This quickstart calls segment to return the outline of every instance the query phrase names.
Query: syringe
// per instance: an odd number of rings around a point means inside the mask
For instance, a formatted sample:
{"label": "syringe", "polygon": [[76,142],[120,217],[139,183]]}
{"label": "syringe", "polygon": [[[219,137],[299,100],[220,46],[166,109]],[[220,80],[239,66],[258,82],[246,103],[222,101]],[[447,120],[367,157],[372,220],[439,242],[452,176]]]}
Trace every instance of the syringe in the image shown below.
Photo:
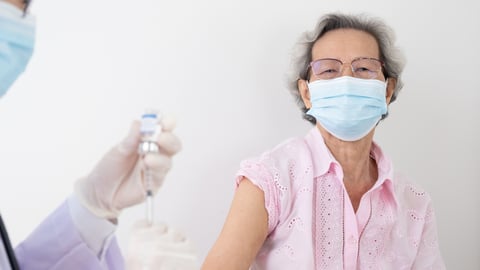
{"label": "syringe", "polygon": [[[147,153],[159,153],[159,147],[156,142],[156,138],[157,138],[161,131],[161,127],[158,122],[158,117],[157,112],[152,110],[148,110],[141,116],[141,125],[140,129],[141,137],[141,141],[139,145],[138,152],[143,159]],[[154,216],[154,211],[153,206],[154,202],[153,197],[153,181],[151,173],[149,169],[145,168],[142,175],[144,180],[146,191],[146,216],[148,224],[151,225],[153,224]]]}

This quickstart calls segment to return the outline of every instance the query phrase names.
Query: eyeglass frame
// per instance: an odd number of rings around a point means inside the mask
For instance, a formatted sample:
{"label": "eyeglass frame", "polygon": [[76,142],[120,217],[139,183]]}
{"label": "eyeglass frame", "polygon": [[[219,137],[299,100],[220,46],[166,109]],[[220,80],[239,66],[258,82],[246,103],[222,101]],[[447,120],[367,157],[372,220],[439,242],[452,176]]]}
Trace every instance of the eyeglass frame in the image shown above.
{"label": "eyeglass frame", "polygon": [[[379,70],[375,72],[381,71],[385,78],[387,78],[388,77],[384,70],[385,64],[385,62],[379,59],[372,57],[358,57],[351,60],[353,61],[347,62],[342,62],[341,60],[334,58],[322,58],[314,60],[309,63],[307,68],[306,71],[306,80],[310,82],[309,75],[309,71],[312,70],[312,74],[316,76],[318,75],[313,72],[312,64],[318,61],[323,60],[332,60],[337,61],[342,64],[341,65],[340,76],[343,71],[343,68],[345,64],[349,64],[353,74],[355,72],[353,69],[352,63],[358,60],[366,59],[369,60],[374,60],[379,62],[380,64],[380,70]],[[319,79],[322,80],[328,80],[326,79]],[[336,77],[335,77],[331,79],[338,78]]]}

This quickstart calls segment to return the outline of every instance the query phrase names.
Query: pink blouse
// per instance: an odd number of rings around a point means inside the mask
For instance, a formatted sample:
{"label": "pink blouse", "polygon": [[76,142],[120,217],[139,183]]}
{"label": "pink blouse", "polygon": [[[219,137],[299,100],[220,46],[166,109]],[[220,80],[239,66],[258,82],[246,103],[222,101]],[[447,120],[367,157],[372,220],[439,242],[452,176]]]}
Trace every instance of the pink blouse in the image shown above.
{"label": "pink blouse", "polygon": [[427,193],[398,175],[394,174],[392,163],[374,142],[370,155],[375,158],[378,168],[378,178],[375,184],[361,199],[356,214],[344,186],[342,169],[326,146],[318,129],[314,128],[303,138],[290,139],[258,157],[243,161],[237,176],[237,186],[244,175],[264,192],[265,207],[268,213],[268,236],[250,269],[276,270],[287,269],[382,269],[433,269],[438,270],[445,269],[438,245],[436,224],[431,200]]}

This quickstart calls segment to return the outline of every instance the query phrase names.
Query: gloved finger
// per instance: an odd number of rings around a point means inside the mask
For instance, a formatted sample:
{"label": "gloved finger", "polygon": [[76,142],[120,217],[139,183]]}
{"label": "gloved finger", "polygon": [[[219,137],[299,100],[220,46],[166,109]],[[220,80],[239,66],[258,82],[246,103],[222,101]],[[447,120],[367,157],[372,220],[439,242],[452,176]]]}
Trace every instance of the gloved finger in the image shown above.
{"label": "gloved finger", "polygon": [[152,226],[149,227],[153,227],[157,233],[163,235],[167,233],[169,229],[167,225],[163,223],[157,223]]}
{"label": "gloved finger", "polygon": [[129,155],[137,152],[137,148],[140,141],[140,122],[136,120],[131,123],[131,126],[128,135],[118,144],[117,149],[119,153],[125,155]]}
{"label": "gloved finger", "polygon": [[177,231],[173,231],[172,234],[172,239],[174,242],[181,243],[186,242],[187,238],[186,237],[183,233]]}
{"label": "gloved finger", "polygon": [[157,173],[161,172],[165,173],[169,171],[172,166],[172,160],[170,156],[160,153],[149,153],[147,154],[146,154],[143,160],[143,165],[145,169],[149,169],[152,173]]}
{"label": "gloved finger", "polygon": [[179,244],[184,243],[187,241],[187,237],[183,233],[179,231],[174,228],[169,228],[167,233],[164,238],[166,243],[167,242],[173,244]]}
{"label": "gloved finger", "polygon": [[181,150],[181,142],[179,138],[177,136],[170,132],[163,132],[158,136],[157,141],[157,143],[161,150],[163,152],[166,154],[171,156],[175,154]]}
{"label": "gloved finger", "polygon": [[162,126],[162,131],[167,132],[172,132],[176,125],[176,117],[172,115],[165,115],[161,118],[160,122],[161,128]]}
{"label": "gloved finger", "polygon": [[142,219],[135,222],[135,223],[132,227],[132,235],[135,235],[148,236],[149,239],[157,237],[160,237],[167,234],[169,229],[167,225],[163,223],[159,223],[151,224],[146,219]]}

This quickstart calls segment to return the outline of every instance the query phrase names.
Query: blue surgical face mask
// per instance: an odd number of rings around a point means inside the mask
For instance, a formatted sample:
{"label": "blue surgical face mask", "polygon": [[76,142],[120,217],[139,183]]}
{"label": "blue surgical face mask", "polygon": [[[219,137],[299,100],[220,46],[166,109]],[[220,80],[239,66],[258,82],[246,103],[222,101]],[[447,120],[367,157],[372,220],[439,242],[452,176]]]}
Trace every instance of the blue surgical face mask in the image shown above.
{"label": "blue surgical face mask", "polygon": [[24,17],[22,11],[11,5],[0,1],[0,97],[3,96],[14,82],[25,69],[32,55],[33,51],[35,35],[35,26],[34,19],[28,15]]}
{"label": "blue surgical face mask", "polygon": [[308,84],[310,94],[310,98],[312,107],[306,113],[316,118],[317,122],[326,130],[334,136],[345,141],[355,141],[360,139],[367,135],[376,125],[383,115],[387,113],[386,92],[386,82],[373,79],[361,79],[348,76],[327,80],[320,80],[314,81]]}

